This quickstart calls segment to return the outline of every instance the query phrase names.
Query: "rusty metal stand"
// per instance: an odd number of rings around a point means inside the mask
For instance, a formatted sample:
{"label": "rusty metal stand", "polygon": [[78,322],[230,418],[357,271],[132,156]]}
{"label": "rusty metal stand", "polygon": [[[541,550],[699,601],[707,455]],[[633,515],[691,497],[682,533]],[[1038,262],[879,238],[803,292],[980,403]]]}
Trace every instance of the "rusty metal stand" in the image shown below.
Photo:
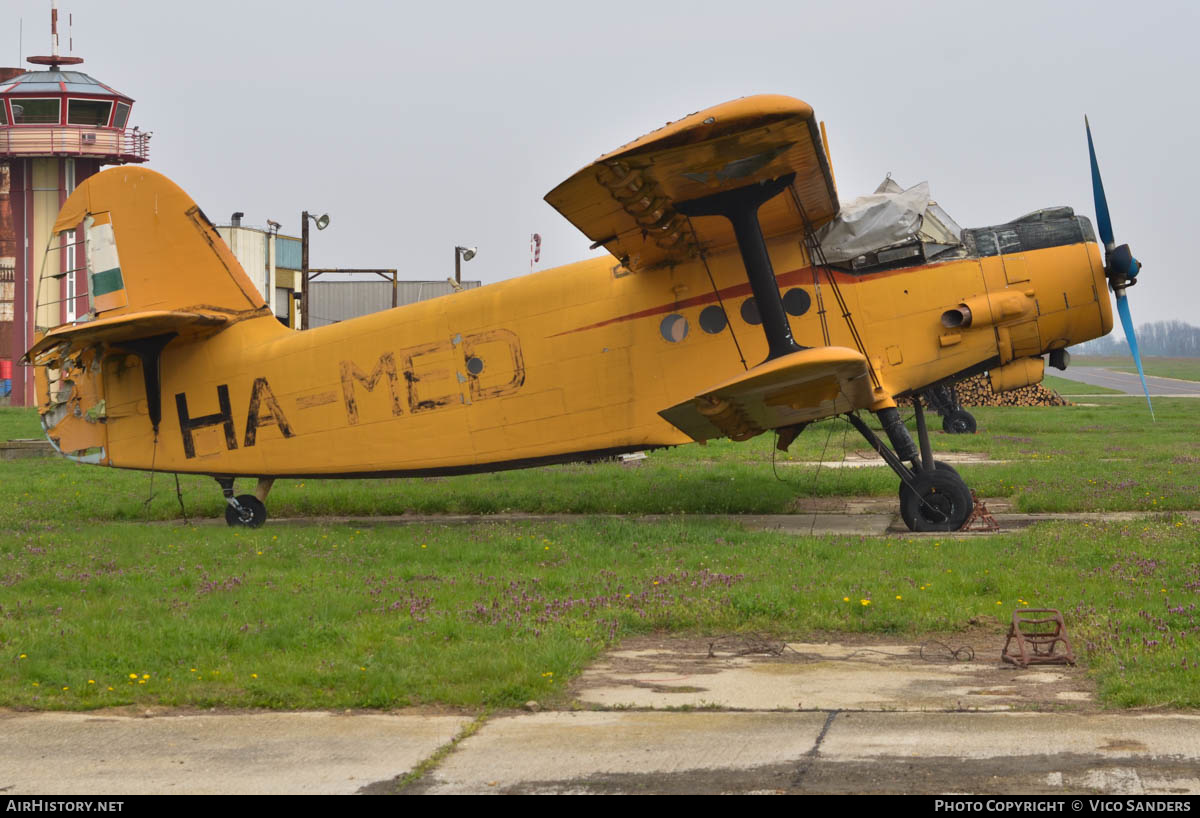
{"label": "rusty metal stand", "polygon": [[999,531],[1000,527],[998,523],[988,510],[985,503],[980,500],[972,488],[971,493],[973,504],[972,512],[962,526],[961,531],[983,531],[992,532]]}
{"label": "rusty metal stand", "polygon": [[[1014,611],[1011,625],[1002,654],[1002,660],[1023,668],[1033,664],[1075,664],[1075,658],[1067,636],[1062,614],[1057,609],[1018,609]],[[1065,652],[1056,653],[1055,649],[1061,641]],[[1010,646],[1015,641],[1018,652],[1010,652]],[[1043,617],[1029,616],[1038,614],[1049,615]]]}

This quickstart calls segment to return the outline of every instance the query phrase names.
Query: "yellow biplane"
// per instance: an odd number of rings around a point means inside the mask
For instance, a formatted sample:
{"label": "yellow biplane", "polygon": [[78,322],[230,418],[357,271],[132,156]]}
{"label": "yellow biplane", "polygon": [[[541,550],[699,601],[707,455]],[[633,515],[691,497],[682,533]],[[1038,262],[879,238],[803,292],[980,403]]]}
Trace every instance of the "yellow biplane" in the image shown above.
{"label": "yellow biplane", "polygon": [[[957,530],[973,508],[969,488],[953,469],[934,460],[919,396],[986,369],[998,390],[1039,382],[1047,353],[1053,365],[1066,365],[1065,347],[1108,333],[1114,323],[1106,283],[1122,296],[1136,273],[1129,251],[1105,267],[1089,221],[1066,208],[1045,209],[1004,225],[960,231],[935,208],[894,220],[875,245],[858,234],[866,221],[840,206],[826,146],[810,105],[784,96],[754,96],[692,114],[598,159],[548,193],[546,200],[610,255],[299,333],[280,325],[198,206],[169,179],[148,170],[123,167],[95,174],[69,196],[53,229],[63,243],[85,244],[88,312],[73,322],[54,312],[25,360],[36,366],[39,409],[46,434],[70,459],[112,467],[212,475],[224,489],[229,524],[259,526],[267,516],[264,501],[274,478],[453,475],[557,463],[725,437],[740,441],[774,429],[783,449],[812,421],[843,413],[900,477],[900,512],[912,530]],[[43,277],[42,303],[61,303],[61,275]],[[919,442],[908,433],[897,406],[912,401]],[[235,477],[258,477],[257,493],[234,496]],[[887,442],[866,421],[875,414]]]}

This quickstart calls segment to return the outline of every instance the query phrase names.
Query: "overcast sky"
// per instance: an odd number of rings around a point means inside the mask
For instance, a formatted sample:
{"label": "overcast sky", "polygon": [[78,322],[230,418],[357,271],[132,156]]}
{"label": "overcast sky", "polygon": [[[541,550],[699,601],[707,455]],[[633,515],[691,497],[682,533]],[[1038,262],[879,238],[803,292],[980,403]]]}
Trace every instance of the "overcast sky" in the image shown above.
{"label": "overcast sky", "polygon": [[[137,100],[130,122],[154,133],[149,166],[176,180],[218,224],[240,209],[254,226],[273,218],[298,235],[300,210],[331,214],[332,225],[312,240],[312,264],[329,267],[397,267],[402,277],[440,279],[452,274],[454,245],[479,245],[478,257],[464,266],[464,278],[493,282],[529,271],[529,234],[543,235],[542,268],[587,257],[588,240],[541,200],[546,192],[594,158],[670,120],[730,99],[756,93],[782,93],[806,100],[826,122],[840,198],[871,192],[888,171],[905,186],[928,179],[935,199],[964,227],[1000,223],[1043,206],[1067,204],[1093,217],[1083,115],[1090,116],[1118,243],[1127,242],[1144,265],[1141,284],[1130,293],[1136,323],[1174,318],[1200,324],[1200,278],[1195,261],[1198,106],[1200,2],[838,2],[518,2],[502,3],[212,0],[188,5],[160,0],[60,0],[60,15],[74,14],[74,54],[86,58],[82,70]],[[0,65],[18,65],[18,20],[24,20],[24,55],[49,53],[49,0],[4,0],[0,15]]]}

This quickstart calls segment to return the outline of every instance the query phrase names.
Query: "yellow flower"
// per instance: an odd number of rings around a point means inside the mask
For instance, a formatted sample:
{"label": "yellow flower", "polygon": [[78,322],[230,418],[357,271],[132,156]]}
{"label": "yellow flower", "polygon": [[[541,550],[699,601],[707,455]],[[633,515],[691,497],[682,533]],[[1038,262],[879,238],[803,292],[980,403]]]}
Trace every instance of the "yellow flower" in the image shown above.
{"label": "yellow flower", "polygon": [[896,600],[902,600],[902,596],[900,595],[895,596]]}
{"label": "yellow flower", "polygon": [[142,678],[147,681],[150,677],[150,675],[148,674],[143,674]]}
{"label": "yellow flower", "polygon": [[851,598],[847,597],[843,597],[843,601],[845,602],[849,602]]}
{"label": "yellow flower", "polygon": [[258,678],[258,674],[254,673],[252,673],[251,676],[251,678],[256,679]]}
{"label": "yellow flower", "polygon": [[128,675],[130,679],[137,679],[138,677],[136,673],[132,673]]}
{"label": "yellow flower", "polygon": [[870,600],[866,599],[860,599],[860,604],[865,607],[865,606],[869,606],[871,604]]}
{"label": "yellow flower", "polygon": [[89,685],[95,684],[95,680],[89,679],[88,682]]}
{"label": "yellow flower", "polygon": [[20,659],[24,659],[27,658],[27,655],[23,653],[19,656]]}

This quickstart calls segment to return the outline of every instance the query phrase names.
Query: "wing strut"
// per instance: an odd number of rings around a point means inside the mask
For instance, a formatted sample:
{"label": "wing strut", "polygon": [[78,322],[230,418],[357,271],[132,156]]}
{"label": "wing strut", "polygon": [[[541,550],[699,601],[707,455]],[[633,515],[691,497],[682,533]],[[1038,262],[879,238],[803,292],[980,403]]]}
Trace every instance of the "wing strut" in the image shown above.
{"label": "wing strut", "polygon": [[759,207],[792,185],[795,172],[766,182],[756,183],[676,204],[676,210],[686,216],[723,216],[731,222],[753,294],[761,316],[769,350],[766,362],[805,349],[794,340],[758,218]]}
{"label": "wing strut", "polygon": [[817,269],[823,270],[837,301],[843,317],[858,350],[866,358],[868,372],[875,387],[881,389],[881,382],[856,326],[842,294],[834,273],[829,267],[820,244],[800,198],[793,187],[789,188],[794,203],[798,210],[804,224],[805,244],[814,275],[814,289],[821,308],[819,313],[826,345],[829,344],[828,326],[817,280]]}

